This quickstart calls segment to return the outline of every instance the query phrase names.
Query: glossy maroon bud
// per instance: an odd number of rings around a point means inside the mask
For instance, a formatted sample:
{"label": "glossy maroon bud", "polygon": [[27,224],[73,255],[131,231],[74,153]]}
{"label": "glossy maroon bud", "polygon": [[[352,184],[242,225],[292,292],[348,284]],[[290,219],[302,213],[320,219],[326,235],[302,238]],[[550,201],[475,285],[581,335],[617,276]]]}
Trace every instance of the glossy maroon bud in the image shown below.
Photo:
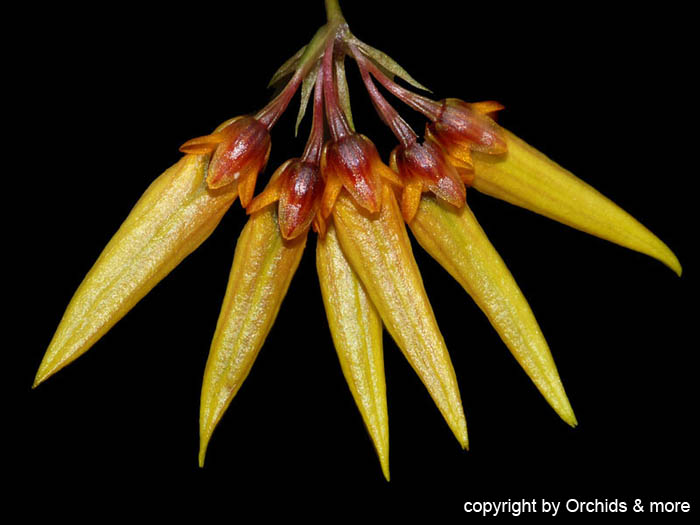
{"label": "glossy maroon bud", "polygon": [[450,154],[460,158],[465,156],[459,152],[465,149],[467,154],[471,150],[492,154],[499,154],[507,152],[507,146],[500,128],[490,117],[479,111],[471,104],[453,98],[442,100],[442,109],[436,121],[428,125],[431,133]]}
{"label": "glossy maroon bud", "polygon": [[234,121],[229,125],[216,133],[220,141],[213,153],[206,181],[209,187],[213,189],[223,187],[235,181],[245,181],[245,196],[243,188],[239,187],[241,203],[245,208],[252,197],[252,193],[257,175],[265,166],[270,152],[271,138],[267,128],[253,117],[246,116]]}
{"label": "glossy maroon bud", "polygon": [[382,162],[374,144],[366,136],[356,133],[351,133],[326,144],[323,151],[321,164],[324,178],[332,187],[335,183],[334,179],[339,180],[359,205],[372,213],[379,212],[381,205],[381,182],[382,168],[389,169]]}
{"label": "glossy maroon bud", "polygon": [[281,176],[278,210],[278,221],[281,234],[285,239],[290,240],[295,238],[307,230],[319,209],[323,190],[323,183],[321,178],[319,165],[298,160],[289,164]]}
{"label": "glossy maroon bud", "polygon": [[319,166],[314,163],[295,158],[287,161],[280,166],[272,176],[265,190],[255,197],[246,209],[248,214],[252,214],[272,204],[277,203],[278,215],[278,224],[282,237],[287,240],[293,239],[306,232],[319,210],[324,187]]}
{"label": "glossy maroon bud", "polygon": [[392,153],[392,158],[401,177],[407,181],[420,180],[425,188],[433,193],[438,197],[457,207],[464,206],[466,198],[466,189],[456,169],[446,159],[440,147],[434,141],[427,139],[422,144],[415,142],[408,146],[400,145]]}

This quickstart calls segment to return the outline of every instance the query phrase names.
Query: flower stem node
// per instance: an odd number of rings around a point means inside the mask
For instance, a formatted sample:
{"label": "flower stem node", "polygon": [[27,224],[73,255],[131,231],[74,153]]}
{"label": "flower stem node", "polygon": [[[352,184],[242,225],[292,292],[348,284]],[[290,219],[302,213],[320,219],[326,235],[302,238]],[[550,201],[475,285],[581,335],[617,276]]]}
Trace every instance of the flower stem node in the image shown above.
{"label": "flower stem node", "polygon": [[254,199],[246,209],[247,213],[251,214],[273,203],[278,201],[278,219],[281,235],[286,240],[292,240],[308,230],[320,207],[323,188],[319,166],[310,162],[305,162],[300,159],[291,159],[283,164],[273,175],[270,183],[267,188]]}
{"label": "flower stem node", "polygon": [[322,201],[322,215],[324,219],[329,216],[340,192],[343,187],[349,192],[357,204],[371,213],[376,213],[381,209],[382,197],[382,177],[401,187],[401,181],[393,171],[381,161],[378,151],[372,141],[365,136],[357,133],[349,133],[335,140],[327,142],[323,150],[321,161],[321,170],[325,185]]}
{"label": "flower stem node", "polygon": [[457,170],[445,157],[439,145],[432,140],[428,139],[422,143],[414,142],[408,146],[399,145],[392,151],[390,164],[393,170],[398,172],[404,183],[401,201],[401,211],[406,223],[410,223],[417,212],[423,192],[430,191],[442,200],[458,208],[463,207],[466,201],[466,190],[464,182]]}
{"label": "flower stem node", "polygon": [[498,103],[489,101],[469,104],[458,99],[450,98],[440,102],[441,108],[435,121],[427,125],[427,136],[435,138],[445,149],[448,154],[457,160],[459,166],[471,167],[471,151],[496,155],[507,153],[507,145],[501,129],[491,117],[504,107]]}
{"label": "flower stem node", "polygon": [[201,154],[213,152],[206,180],[209,189],[217,189],[236,182],[238,186],[238,191],[242,206],[246,208],[252,199],[258,174],[265,166],[269,156],[271,145],[271,140],[268,128],[256,119],[247,115],[232,120],[225,127],[217,129],[213,134],[193,139],[187,142],[180,147],[181,152]]}

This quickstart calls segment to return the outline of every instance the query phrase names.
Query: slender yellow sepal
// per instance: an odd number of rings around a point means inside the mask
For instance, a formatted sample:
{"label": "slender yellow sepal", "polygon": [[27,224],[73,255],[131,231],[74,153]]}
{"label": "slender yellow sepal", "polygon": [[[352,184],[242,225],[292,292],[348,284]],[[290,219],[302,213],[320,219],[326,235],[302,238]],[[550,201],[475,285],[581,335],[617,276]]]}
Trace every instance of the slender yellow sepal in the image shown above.
{"label": "slender yellow sepal", "polygon": [[343,252],[362,282],[389,332],[425,385],[455,435],[464,448],[468,447],[467,429],[454,369],[425,291],[417,265],[414,259],[403,219],[394,195],[388,185],[383,185],[382,208],[377,214],[371,214],[356,204],[348,192],[342,192],[338,198],[333,212],[333,220]]}
{"label": "slender yellow sepal", "polygon": [[340,247],[334,227],[331,222],[324,238],[318,238],[316,256],[317,270],[329,325],[342,370],[367,429],[374,443],[385,478],[389,481],[389,463],[388,459],[389,443],[387,405],[382,346],[382,322],[363,285],[347,261]]}
{"label": "slender yellow sepal", "polygon": [[251,215],[238,240],[224,300],[211,346],[203,381],[200,411],[200,442],[199,465],[203,465],[208,442],[217,424],[248,374],[275,320],[281,304],[300,261],[307,238],[306,233],[290,241],[285,241],[279,231],[276,206],[269,206]]}
{"label": "slender yellow sepal", "polygon": [[479,191],[533,211],[583,231],[656,258],[680,275],[682,270],[678,259],[665,244],[634,218],[596,190],[508,131],[503,130],[508,152],[501,155],[490,155],[473,152],[474,174],[473,187]]}
{"label": "slender yellow sepal", "polygon": [[35,379],[34,387],[83,354],[161,280],[210,235],[237,196],[236,188],[208,189],[205,181],[209,155],[186,155],[151,184],[104,250],[72,298],[44,357]]}
{"label": "slender yellow sepal", "polygon": [[512,353],[545,398],[563,420],[572,426],[578,424],[565,392],[547,343],[526,300],[505,264],[488,239],[468,206],[458,209],[438,201],[434,196],[426,194],[422,197],[419,209],[410,225],[412,232],[422,247],[444,267],[462,286],[482,310]]}

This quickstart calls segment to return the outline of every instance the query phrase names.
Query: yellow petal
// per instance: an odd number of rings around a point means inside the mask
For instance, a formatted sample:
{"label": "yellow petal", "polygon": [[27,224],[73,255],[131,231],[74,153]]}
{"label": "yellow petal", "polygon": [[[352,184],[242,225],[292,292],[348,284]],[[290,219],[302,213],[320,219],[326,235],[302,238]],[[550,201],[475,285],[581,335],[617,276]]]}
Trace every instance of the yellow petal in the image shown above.
{"label": "yellow petal", "polygon": [[45,354],[35,380],[35,386],[85,352],[138,302],[150,290],[210,235],[237,196],[235,187],[212,191],[207,188],[205,179],[209,157],[200,155],[186,155],[151,184],[102,253],[74,295]]}
{"label": "yellow petal", "polygon": [[406,223],[410,223],[414,216],[419,206],[424,187],[423,181],[418,177],[412,176],[405,184],[401,194],[401,205],[402,215]]}
{"label": "yellow petal", "polygon": [[201,396],[200,419],[200,447],[199,462],[202,467],[210,436],[217,424],[248,374],[274,322],[289,285],[301,259],[307,235],[303,234],[291,241],[285,241],[281,236],[278,225],[276,207],[268,206],[250,217],[238,240],[225,296],[213,339],[205,371]]}
{"label": "yellow petal", "polygon": [[410,225],[411,229],[421,246],[445,268],[462,286],[482,310],[512,353],[545,398],[563,420],[572,426],[576,426],[576,419],[565,392],[549,349],[531,309],[504,262],[491,244],[468,206],[458,209],[440,202],[432,196],[425,195],[422,200],[418,211]]}
{"label": "yellow petal", "polygon": [[484,101],[480,102],[470,103],[471,108],[479,113],[491,116],[493,114],[504,109],[504,106],[498,102],[494,101]]}
{"label": "yellow petal", "polygon": [[393,193],[388,186],[383,185],[382,210],[377,214],[371,214],[358,206],[347,192],[342,192],[338,198],[333,213],[333,220],[343,252],[362,282],[389,332],[427,388],[451,429],[464,448],[468,447],[467,430],[455,373],[449,355],[426,294],[399,208]]}
{"label": "yellow petal", "polygon": [[277,179],[274,184],[268,184],[267,188],[261,193],[256,196],[250,203],[246,209],[246,213],[250,215],[279,200],[281,192],[281,180]]}
{"label": "yellow petal", "polygon": [[197,154],[208,154],[213,152],[219,144],[226,140],[226,135],[220,132],[216,132],[209,135],[195,138],[189,140],[179,147],[180,151],[184,153]]}
{"label": "yellow petal", "polygon": [[283,179],[281,176],[292,163],[293,159],[285,161],[281,166],[280,165],[270,177],[267,185],[263,191],[254,198],[246,208],[246,213],[250,215],[279,200],[281,194],[281,190]]}
{"label": "yellow petal", "polygon": [[404,183],[397,173],[388,166],[382,163],[383,162],[378,162],[375,167],[381,177],[390,183],[398,187],[403,187]]}
{"label": "yellow petal", "polygon": [[343,183],[341,179],[334,174],[330,174],[325,182],[324,192],[322,196],[321,213],[322,218],[327,218],[331,213],[335,204],[335,202],[343,187]]}
{"label": "yellow petal", "polygon": [[381,320],[364,287],[342,253],[332,222],[325,236],[318,239],[316,257],[317,270],[329,325],[342,370],[369,433],[374,443],[384,475],[389,481],[388,453],[389,447],[387,406],[382,347],[382,325]]}
{"label": "yellow petal", "polygon": [[678,259],[665,244],[634,218],[596,190],[508,131],[502,130],[509,151],[503,155],[495,156],[472,152],[475,173],[473,187],[479,191],[533,211],[583,231],[656,258],[680,275],[682,270]]}

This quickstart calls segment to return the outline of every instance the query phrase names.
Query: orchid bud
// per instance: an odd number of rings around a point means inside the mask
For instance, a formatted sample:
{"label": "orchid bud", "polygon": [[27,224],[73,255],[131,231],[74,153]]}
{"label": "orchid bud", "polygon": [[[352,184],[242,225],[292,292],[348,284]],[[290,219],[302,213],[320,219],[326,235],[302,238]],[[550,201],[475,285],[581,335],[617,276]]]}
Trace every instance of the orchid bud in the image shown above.
{"label": "orchid bud", "polygon": [[485,113],[479,110],[480,106],[464,102],[458,99],[451,98],[441,101],[442,108],[436,121],[428,125],[430,132],[447,151],[451,155],[460,159],[464,157],[469,158],[470,151],[475,151],[492,154],[501,154],[507,152],[507,146],[499,126]]}
{"label": "orchid bud", "polygon": [[206,179],[207,184],[210,189],[217,189],[228,185],[234,182],[238,182],[238,191],[242,206],[246,207],[252,198],[258,173],[265,167],[270,153],[271,139],[267,127],[256,119],[248,116],[234,118],[222,125],[213,133],[209,135],[192,139],[181,146],[180,150],[186,153],[202,154],[213,152]]}
{"label": "orchid bud", "polygon": [[422,144],[415,142],[407,146],[401,145],[395,148],[391,156],[391,164],[405,182],[405,186],[401,205],[404,218],[409,223],[415,214],[421,193],[429,190],[441,199],[458,208],[464,207],[466,196],[466,188],[456,168],[447,161],[440,147],[432,140],[427,139]]}
{"label": "orchid bud", "polygon": [[[359,205],[372,213],[379,212],[381,205],[381,183],[379,165],[384,166],[374,145],[366,136],[355,133],[344,136],[336,141],[330,142],[324,147],[321,164],[324,177],[327,181],[331,179],[337,179],[348,191]],[[324,202],[324,215],[327,207]],[[333,188],[333,181],[328,184]],[[330,208],[328,214],[332,208],[332,202]],[[327,200],[324,194],[324,201]]]}
{"label": "orchid bud", "polygon": [[323,188],[319,167],[315,164],[298,159],[290,159],[281,165],[275,172],[265,190],[253,199],[245,211],[250,215],[273,203],[278,202],[278,221],[281,234],[285,240],[291,240],[306,232],[314,219],[320,207]]}
{"label": "orchid bud", "polygon": [[[265,126],[251,117],[243,117],[219,132],[224,136],[224,141],[215,149],[209,168],[207,183],[210,188],[218,188],[229,184],[235,181],[242,181],[250,177],[252,181],[245,185],[254,187],[254,182],[259,172],[264,168],[269,155],[271,144],[270,134]],[[248,196],[240,191],[241,205],[246,206],[252,197],[252,190]]]}
{"label": "orchid bud", "polygon": [[278,208],[278,220],[281,233],[285,239],[291,240],[307,230],[319,209],[321,196],[323,192],[323,184],[321,178],[319,166],[308,162],[297,161],[290,164],[281,176],[281,184]]}

